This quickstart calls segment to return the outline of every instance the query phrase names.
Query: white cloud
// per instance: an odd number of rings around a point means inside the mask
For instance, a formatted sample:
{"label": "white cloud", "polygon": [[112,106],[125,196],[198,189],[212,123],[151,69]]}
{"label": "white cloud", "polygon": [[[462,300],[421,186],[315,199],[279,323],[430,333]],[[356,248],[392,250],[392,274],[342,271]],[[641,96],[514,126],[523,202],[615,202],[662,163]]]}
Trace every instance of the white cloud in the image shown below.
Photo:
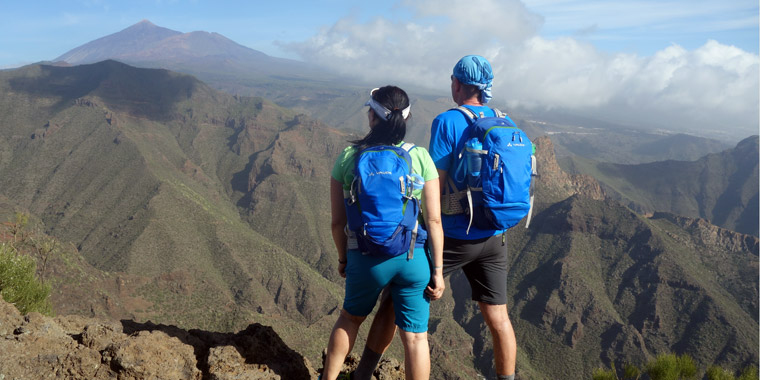
{"label": "white cloud", "polygon": [[480,54],[491,60],[495,74],[493,93],[496,104],[544,109],[555,108],[584,111],[608,117],[627,124],[654,123],[691,131],[718,126],[721,130],[734,129],[736,138],[757,132],[758,118],[760,60],[757,55],[711,40],[692,52],[673,43],[648,58],[633,54],[603,52],[587,42],[569,37],[546,39],[537,35],[543,18],[531,12],[518,0],[472,0],[465,3],[460,1],[408,0],[402,3],[416,14],[412,21],[400,21],[378,18],[362,23],[352,18],[345,18],[302,43],[287,45],[305,60],[326,65],[345,74],[378,83],[414,84],[439,90],[446,95],[452,66],[464,54]]}
{"label": "white cloud", "polygon": [[501,86],[494,85],[495,96],[504,95],[509,106],[527,106],[535,108],[559,108],[584,111],[627,124],[641,124],[666,127],[670,129],[741,138],[758,132],[759,75],[760,63],[758,56],[711,40],[697,50],[689,51],[676,45],[665,48],[649,58],[630,54],[606,54],[568,37],[551,41],[536,36],[508,53],[509,60],[500,57],[494,58],[494,67]]}
{"label": "white cloud", "polygon": [[[449,71],[460,57],[473,52],[487,56],[495,54],[500,43],[518,43],[523,39],[535,34],[540,23],[540,18],[528,12],[519,1],[474,0],[467,2],[467,7],[458,1],[440,1],[427,0],[404,3],[416,13],[416,18],[425,22],[395,21],[379,17],[362,24],[350,17],[340,20],[330,27],[324,28],[316,35],[304,42],[284,45],[299,54],[304,60],[325,65],[346,74],[369,80],[392,81],[396,83],[417,83],[436,88],[447,85]],[[473,9],[488,9],[488,12],[474,12]]]}

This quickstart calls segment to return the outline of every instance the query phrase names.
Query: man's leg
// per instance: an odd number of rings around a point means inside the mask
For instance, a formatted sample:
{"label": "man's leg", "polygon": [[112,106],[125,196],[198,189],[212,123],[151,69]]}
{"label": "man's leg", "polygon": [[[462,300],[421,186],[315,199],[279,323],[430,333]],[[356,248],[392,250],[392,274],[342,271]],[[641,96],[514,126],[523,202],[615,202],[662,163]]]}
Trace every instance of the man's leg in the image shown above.
{"label": "man's leg", "polygon": [[480,309],[485,321],[491,332],[493,343],[495,368],[498,375],[514,375],[515,371],[516,354],[517,348],[514,332],[509,318],[506,304],[498,305],[493,305],[481,302],[478,302]]}
{"label": "man's leg", "polygon": [[353,375],[355,380],[369,380],[378,364],[382,355],[390,345],[393,339],[396,330],[394,310],[392,300],[387,289],[383,293],[379,307],[373,321],[367,337],[367,342],[358,366]]}
{"label": "man's leg", "polygon": [[367,339],[367,347],[377,353],[383,354],[391,344],[396,330],[394,309],[392,299],[390,296],[390,292],[386,289],[383,293],[380,304],[369,331]]}

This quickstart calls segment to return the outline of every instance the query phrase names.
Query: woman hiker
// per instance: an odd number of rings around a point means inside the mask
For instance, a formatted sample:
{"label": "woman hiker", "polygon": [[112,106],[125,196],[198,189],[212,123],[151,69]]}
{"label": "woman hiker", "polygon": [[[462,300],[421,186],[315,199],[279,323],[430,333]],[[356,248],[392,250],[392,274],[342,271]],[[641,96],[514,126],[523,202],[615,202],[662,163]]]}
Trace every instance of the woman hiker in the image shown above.
{"label": "woman hiker", "polygon": [[[330,335],[324,367],[321,379],[334,380],[338,378],[345,358],[352,349],[360,326],[375,305],[381,291],[387,286],[394,305],[396,325],[404,346],[406,379],[429,379],[430,357],[427,335],[430,301],[441,298],[445,287],[442,272],[442,252],[443,236],[440,213],[440,194],[438,176],[435,166],[427,150],[404,143],[407,121],[410,116],[410,103],[407,94],[395,85],[371,90],[368,105],[369,131],[365,137],[355,141],[341,153],[333,168],[330,189],[331,196],[332,234],[339,256],[338,273],[346,279],[343,307]],[[411,196],[421,200],[421,220],[411,239],[414,243],[395,256],[373,253],[363,235],[357,241],[356,234],[347,227],[353,201],[346,201],[347,197],[355,196],[352,186],[358,166],[356,162],[357,156],[365,157],[366,148],[373,152],[382,151],[386,146],[404,148],[409,154],[380,156],[379,160],[398,160],[398,156],[408,156],[411,160],[414,184]],[[359,367],[354,374],[353,379],[370,379],[371,373],[361,373]],[[387,202],[380,200],[377,209],[392,208]],[[404,211],[412,207],[411,202],[405,203]],[[371,235],[373,231],[368,228],[363,231]],[[370,208],[365,202],[364,212]],[[405,191],[405,185],[401,184],[401,191]],[[371,174],[382,175],[385,171]]]}

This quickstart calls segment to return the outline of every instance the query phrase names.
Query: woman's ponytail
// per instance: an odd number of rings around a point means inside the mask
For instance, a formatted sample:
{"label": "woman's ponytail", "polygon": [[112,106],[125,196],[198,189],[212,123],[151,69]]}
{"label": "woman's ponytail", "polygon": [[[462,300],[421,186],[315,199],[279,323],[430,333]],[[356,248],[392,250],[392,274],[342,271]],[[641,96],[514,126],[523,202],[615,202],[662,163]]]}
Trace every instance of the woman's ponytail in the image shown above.
{"label": "woman's ponytail", "polygon": [[386,116],[377,114],[377,111],[373,110],[376,114],[375,116],[378,121],[366,136],[360,140],[350,141],[360,150],[370,146],[379,145],[396,145],[404,139],[406,132],[406,122],[411,115],[409,113],[405,119],[404,112],[409,106],[409,99],[407,94],[400,88],[393,86],[386,86],[373,91],[371,95],[373,100],[391,113]]}

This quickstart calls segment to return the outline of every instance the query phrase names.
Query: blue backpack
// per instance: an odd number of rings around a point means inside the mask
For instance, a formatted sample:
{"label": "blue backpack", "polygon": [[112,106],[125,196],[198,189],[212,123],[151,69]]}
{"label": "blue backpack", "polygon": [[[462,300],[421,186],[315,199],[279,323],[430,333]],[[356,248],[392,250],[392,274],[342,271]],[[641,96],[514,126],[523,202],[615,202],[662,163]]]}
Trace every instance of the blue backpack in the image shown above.
{"label": "blue backpack", "polygon": [[414,188],[424,183],[421,177],[413,174],[412,161],[409,152],[415,146],[406,142],[402,147],[388,146],[372,146],[359,151],[355,160],[354,178],[348,191],[344,191],[344,198],[347,216],[347,232],[350,237],[355,237],[358,244],[358,249],[371,255],[393,257],[408,252],[408,258],[413,258],[413,250],[419,234],[426,234],[423,229],[418,229],[418,217],[420,210],[419,200],[412,195]]}
{"label": "blue backpack", "polygon": [[[465,146],[454,164],[454,172],[450,174],[449,184],[455,192],[447,195],[448,188],[444,189],[444,213],[453,214],[462,213],[469,214],[469,223],[467,233],[472,225],[482,229],[504,230],[514,226],[528,214],[526,229],[530,221],[533,199],[530,189],[532,177],[536,175],[536,163],[533,144],[526,134],[506,115],[495,109],[496,117],[484,117],[463,106],[456,108],[465,114],[470,123],[464,134]],[[446,207],[449,201],[452,207]]]}

